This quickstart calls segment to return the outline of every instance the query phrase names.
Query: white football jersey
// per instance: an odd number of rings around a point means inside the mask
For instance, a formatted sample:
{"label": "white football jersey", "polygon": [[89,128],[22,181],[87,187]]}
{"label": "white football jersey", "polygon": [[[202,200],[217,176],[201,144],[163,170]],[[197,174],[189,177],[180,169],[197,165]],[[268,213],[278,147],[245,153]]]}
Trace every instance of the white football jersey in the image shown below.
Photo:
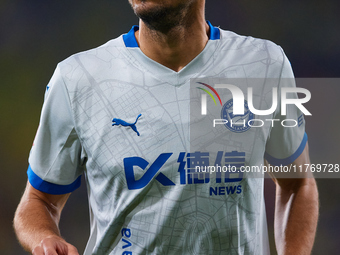
{"label": "white football jersey", "polygon": [[[97,48],[74,55],[59,63],[47,87],[38,131],[30,154],[28,174],[30,183],[37,189],[50,194],[63,194],[71,192],[80,186],[80,175],[85,174],[90,208],[91,232],[85,254],[194,254],[269,254],[266,219],[263,192],[263,178],[244,178],[240,172],[236,175],[217,173],[214,177],[195,173],[194,168],[198,161],[205,163],[209,151],[190,151],[190,80],[236,78],[269,78],[280,79],[293,77],[291,66],[280,47],[269,41],[242,36],[214,27],[208,22],[210,29],[209,40],[204,50],[183,69],[176,72],[148,58],[139,48],[133,32],[139,29],[135,25],[131,31]],[[263,164],[264,157],[271,163],[276,165],[292,163],[301,153],[307,141],[300,110],[288,111],[289,119],[296,119],[299,123],[298,128],[286,129],[279,125],[262,129],[250,127],[232,128],[223,125],[218,129],[227,147],[215,153],[215,163],[237,167]],[[224,117],[229,118],[238,117],[228,112],[230,104],[224,102]],[[259,96],[266,88],[259,86],[256,92]],[[257,108],[269,109],[270,105],[263,104]],[[271,116],[276,119],[277,110]],[[262,100],[260,95],[256,101]]]}

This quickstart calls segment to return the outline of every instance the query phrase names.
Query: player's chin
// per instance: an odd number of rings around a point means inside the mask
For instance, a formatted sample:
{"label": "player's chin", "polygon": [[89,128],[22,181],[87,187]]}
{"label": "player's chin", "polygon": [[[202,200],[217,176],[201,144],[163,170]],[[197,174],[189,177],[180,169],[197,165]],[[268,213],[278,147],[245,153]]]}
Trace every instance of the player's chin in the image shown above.
{"label": "player's chin", "polygon": [[184,3],[180,0],[129,0],[129,2],[135,11],[135,9],[138,9],[142,8],[145,9],[150,9],[164,7],[175,7],[178,5],[182,4]]}
{"label": "player's chin", "polygon": [[143,6],[152,5],[160,4],[164,3],[164,1],[156,0],[129,0],[129,2],[134,8],[134,6],[143,5]]}

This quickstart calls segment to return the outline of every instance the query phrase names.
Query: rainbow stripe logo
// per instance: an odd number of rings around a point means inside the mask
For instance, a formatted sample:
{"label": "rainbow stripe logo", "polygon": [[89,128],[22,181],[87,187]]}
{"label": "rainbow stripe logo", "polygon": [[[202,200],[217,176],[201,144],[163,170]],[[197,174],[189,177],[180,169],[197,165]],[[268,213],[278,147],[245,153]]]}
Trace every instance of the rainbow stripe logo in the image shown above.
{"label": "rainbow stripe logo", "polygon": [[[199,84],[203,85],[208,88],[207,89],[199,87],[195,87],[197,88],[204,91],[205,92],[212,98],[215,104],[216,106],[217,104],[217,103],[213,94],[208,90],[209,89],[216,95],[222,107],[222,102],[220,97],[216,90],[211,86],[205,83],[201,82],[196,82]],[[202,94],[201,96],[202,102],[202,109],[201,113],[202,115],[206,115],[207,113],[206,108],[207,110],[207,99],[206,94]]]}
{"label": "rainbow stripe logo", "polygon": [[[197,83],[205,86],[211,90],[217,97],[222,107],[222,102],[220,97],[216,90],[211,86],[207,84],[201,82],[197,82]],[[217,105],[216,101],[213,95],[209,90],[199,87],[197,87],[197,88],[202,90],[208,94],[213,100],[215,104],[216,105]]]}

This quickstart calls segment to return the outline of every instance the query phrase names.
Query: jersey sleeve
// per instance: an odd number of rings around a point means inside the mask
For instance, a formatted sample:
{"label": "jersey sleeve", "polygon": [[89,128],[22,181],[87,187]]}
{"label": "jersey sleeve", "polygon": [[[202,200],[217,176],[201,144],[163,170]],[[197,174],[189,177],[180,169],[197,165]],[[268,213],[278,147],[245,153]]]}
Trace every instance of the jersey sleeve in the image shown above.
{"label": "jersey sleeve", "polygon": [[[293,72],[289,61],[284,54],[284,59],[282,69],[279,85],[278,102],[278,106],[273,118],[277,120],[271,130],[266,144],[265,159],[272,165],[288,165],[294,162],[298,158],[305,148],[307,141],[307,135],[305,132],[305,124],[304,115],[298,107],[294,105],[288,104],[286,115],[282,115],[281,102],[281,92],[283,87],[291,88],[295,88],[296,86]],[[292,99],[297,99],[298,97],[297,93],[287,93],[287,98]]]}
{"label": "jersey sleeve", "polygon": [[27,173],[30,184],[35,188],[46,193],[53,194],[64,194],[72,192],[80,186],[81,176],[84,169],[84,165],[86,158],[86,154],[82,147],[76,132],[74,124],[71,105],[67,89],[60,72],[59,66],[57,67],[47,87],[41,114],[39,127],[29,156],[29,167]]}

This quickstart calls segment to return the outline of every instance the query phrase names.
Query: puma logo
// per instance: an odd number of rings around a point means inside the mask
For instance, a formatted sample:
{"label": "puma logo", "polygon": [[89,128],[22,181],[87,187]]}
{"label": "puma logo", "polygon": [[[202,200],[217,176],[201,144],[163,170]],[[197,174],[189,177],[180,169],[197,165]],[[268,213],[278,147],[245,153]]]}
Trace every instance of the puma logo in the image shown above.
{"label": "puma logo", "polygon": [[128,126],[129,126],[133,129],[132,130],[136,132],[139,137],[140,135],[140,134],[137,130],[136,124],[139,118],[142,114],[139,114],[137,117],[135,122],[133,123],[128,123],[125,121],[121,119],[115,118],[111,121],[113,122],[112,126],[119,126],[119,125],[127,127]]}

